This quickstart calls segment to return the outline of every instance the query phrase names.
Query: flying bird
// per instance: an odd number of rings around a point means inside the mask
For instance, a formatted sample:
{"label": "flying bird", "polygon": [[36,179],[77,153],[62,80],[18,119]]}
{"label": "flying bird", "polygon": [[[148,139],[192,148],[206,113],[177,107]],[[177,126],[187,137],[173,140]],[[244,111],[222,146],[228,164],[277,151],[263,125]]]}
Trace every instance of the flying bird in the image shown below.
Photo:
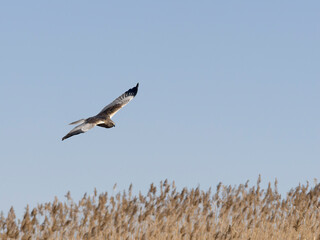
{"label": "flying bird", "polygon": [[62,138],[62,141],[75,135],[87,132],[87,131],[96,126],[107,128],[110,128],[115,127],[115,124],[111,119],[119,110],[130,102],[136,95],[138,91],[139,83],[136,83],[138,84],[134,87],[130,89],[117,98],[112,102],[101,110],[98,114],[92,117],[90,117],[86,119],[81,119],[77,121],[71,123],[68,125],[78,124],[80,124],[79,125],[72,129],[67,135]]}

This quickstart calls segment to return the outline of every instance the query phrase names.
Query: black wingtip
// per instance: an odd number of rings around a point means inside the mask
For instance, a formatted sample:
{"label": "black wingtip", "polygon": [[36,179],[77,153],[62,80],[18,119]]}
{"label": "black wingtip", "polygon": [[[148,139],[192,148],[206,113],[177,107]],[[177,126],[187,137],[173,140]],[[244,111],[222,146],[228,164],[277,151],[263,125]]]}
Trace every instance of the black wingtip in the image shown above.
{"label": "black wingtip", "polygon": [[127,93],[131,95],[136,96],[136,95],[138,91],[139,83],[136,83],[138,84],[134,87],[130,89],[125,93]]}
{"label": "black wingtip", "polygon": [[63,142],[64,140],[69,138],[74,135],[71,134],[69,134],[65,135],[62,139]]}

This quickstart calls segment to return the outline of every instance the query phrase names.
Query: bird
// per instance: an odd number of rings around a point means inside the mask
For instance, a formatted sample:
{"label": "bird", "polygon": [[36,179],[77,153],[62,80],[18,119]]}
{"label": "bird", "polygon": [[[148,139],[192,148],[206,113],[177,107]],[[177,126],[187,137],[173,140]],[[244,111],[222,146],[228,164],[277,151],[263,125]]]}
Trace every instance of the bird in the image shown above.
{"label": "bird", "polygon": [[96,115],[92,117],[90,117],[86,119],[81,119],[77,121],[71,123],[68,125],[80,124],[75,127],[66,135],[62,138],[62,141],[75,135],[81,134],[86,132],[96,126],[102,127],[105,128],[110,128],[115,127],[115,124],[111,119],[119,110],[130,102],[136,95],[138,91],[139,83],[136,83],[138,84],[134,87],[130,89],[121,95],[112,102],[106,106]]}

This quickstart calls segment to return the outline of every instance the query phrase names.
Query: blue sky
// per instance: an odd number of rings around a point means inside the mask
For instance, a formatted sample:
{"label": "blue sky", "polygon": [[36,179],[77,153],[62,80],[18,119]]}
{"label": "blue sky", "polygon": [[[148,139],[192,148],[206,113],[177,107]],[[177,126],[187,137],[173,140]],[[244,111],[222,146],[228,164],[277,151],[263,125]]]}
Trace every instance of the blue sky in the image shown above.
{"label": "blue sky", "polygon": [[[119,190],[127,189],[132,182],[135,191],[146,191],[152,182],[156,184],[165,179],[176,182],[177,187],[215,187],[220,182],[233,185],[243,183],[249,179],[253,185],[260,173],[264,184],[277,178],[279,182],[279,190],[283,193],[296,186],[319,177],[320,133],[319,93],[320,89],[320,3],[315,1],[95,1],[1,1],[0,6],[0,84],[0,106],[2,114],[0,120],[1,167],[0,184],[0,209],[6,213],[12,205],[20,215],[25,206],[50,201],[57,195],[61,200],[68,190],[77,201],[85,192],[91,193],[96,186],[99,192],[111,190],[115,182]],[[138,82],[140,83],[139,93],[134,100],[114,116],[116,127],[112,129],[95,128],[86,133],[61,142],[61,138],[72,128],[67,123],[94,115],[106,105]]]}

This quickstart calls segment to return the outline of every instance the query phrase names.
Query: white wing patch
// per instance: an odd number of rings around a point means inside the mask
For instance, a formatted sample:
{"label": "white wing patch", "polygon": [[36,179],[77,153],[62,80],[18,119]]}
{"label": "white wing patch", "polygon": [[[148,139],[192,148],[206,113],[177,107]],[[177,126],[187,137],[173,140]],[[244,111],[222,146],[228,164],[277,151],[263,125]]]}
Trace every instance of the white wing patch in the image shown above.
{"label": "white wing patch", "polygon": [[82,124],[81,124],[77,127],[76,128],[80,129],[84,132],[86,132],[95,126],[97,125],[94,123],[84,123]]}

